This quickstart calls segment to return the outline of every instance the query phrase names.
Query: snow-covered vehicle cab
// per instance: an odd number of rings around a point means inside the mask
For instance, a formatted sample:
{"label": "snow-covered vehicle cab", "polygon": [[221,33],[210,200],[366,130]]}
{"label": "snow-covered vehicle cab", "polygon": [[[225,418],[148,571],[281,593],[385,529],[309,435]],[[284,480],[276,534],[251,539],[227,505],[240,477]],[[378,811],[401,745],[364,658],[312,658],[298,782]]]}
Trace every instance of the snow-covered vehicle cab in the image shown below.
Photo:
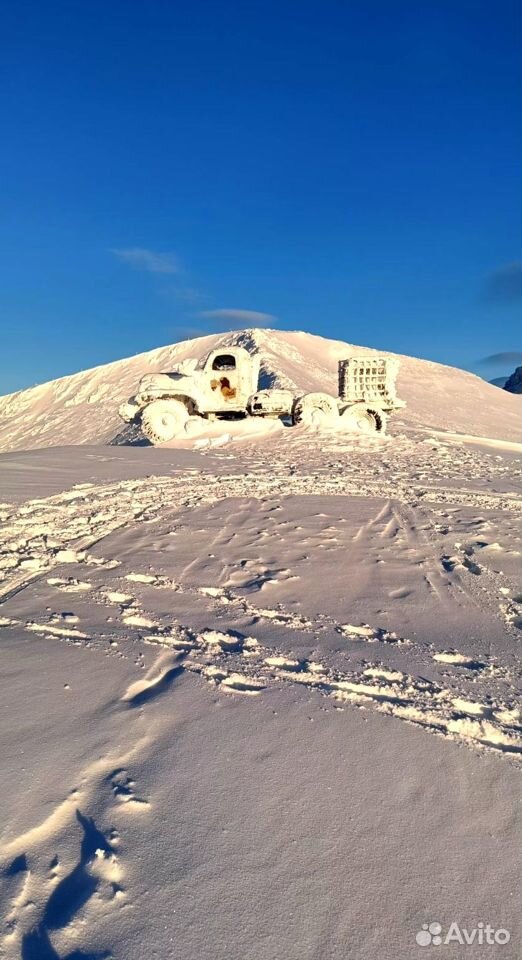
{"label": "snow-covered vehicle cab", "polygon": [[194,359],[185,360],[168,373],[155,373],[144,376],[140,381],[136,395],[119,409],[120,417],[127,422],[139,421],[144,435],[153,443],[166,442],[181,433],[189,416],[197,415],[208,418],[246,415],[249,411],[249,401],[258,386],[260,360],[242,347],[232,346],[213,350],[201,363]]}

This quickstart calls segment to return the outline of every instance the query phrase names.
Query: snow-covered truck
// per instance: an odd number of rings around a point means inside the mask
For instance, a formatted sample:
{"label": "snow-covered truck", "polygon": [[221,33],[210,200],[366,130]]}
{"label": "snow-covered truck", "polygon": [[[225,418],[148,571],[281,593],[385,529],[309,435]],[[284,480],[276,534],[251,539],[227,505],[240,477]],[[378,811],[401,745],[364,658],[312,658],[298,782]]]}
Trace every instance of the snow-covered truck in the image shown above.
{"label": "snow-covered truck", "polygon": [[387,416],[405,404],[396,398],[395,387],[398,363],[393,357],[359,356],[339,361],[338,397],[322,392],[296,394],[290,390],[277,388],[259,389],[260,358],[239,345],[215,349],[202,361],[191,359],[181,362],[171,372],[148,374],[141,379],[136,395],[120,407],[119,415],[127,423],[138,423],[145,437],[155,444],[169,441],[182,434],[189,416],[197,416],[209,419],[227,419],[249,416],[288,418],[295,424],[325,425],[341,418],[346,429],[369,432],[385,430]]}

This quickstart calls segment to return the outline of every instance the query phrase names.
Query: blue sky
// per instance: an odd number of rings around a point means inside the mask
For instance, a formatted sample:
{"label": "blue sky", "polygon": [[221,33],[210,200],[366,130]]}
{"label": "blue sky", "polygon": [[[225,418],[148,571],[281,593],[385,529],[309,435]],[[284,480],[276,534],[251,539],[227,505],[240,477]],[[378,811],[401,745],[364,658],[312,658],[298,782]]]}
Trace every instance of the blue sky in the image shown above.
{"label": "blue sky", "polygon": [[[1,393],[196,334],[263,323],[285,329],[299,329],[459,365],[492,377],[513,368],[522,303],[520,134],[522,9],[518,1],[294,0],[211,0],[117,0],[37,3],[20,0],[3,6],[0,83],[3,148],[0,155],[1,261],[0,312],[3,327],[0,372]],[[479,359],[500,353],[510,357],[484,365]]]}

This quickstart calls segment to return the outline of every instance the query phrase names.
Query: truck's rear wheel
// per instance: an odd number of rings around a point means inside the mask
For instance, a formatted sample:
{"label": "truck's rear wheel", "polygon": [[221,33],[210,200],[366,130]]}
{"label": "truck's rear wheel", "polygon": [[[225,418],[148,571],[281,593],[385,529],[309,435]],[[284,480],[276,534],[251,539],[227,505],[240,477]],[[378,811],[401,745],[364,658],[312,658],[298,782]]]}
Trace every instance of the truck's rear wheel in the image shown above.
{"label": "truck's rear wheel", "polygon": [[328,421],[332,421],[338,417],[338,410],[335,398],[327,394],[321,393],[309,393],[297,399],[294,404],[292,412],[293,424],[303,423],[309,425],[325,425]]}
{"label": "truck's rear wheel", "polygon": [[159,399],[151,402],[143,409],[141,417],[141,430],[145,437],[153,444],[163,443],[176,437],[182,432],[188,418],[188,410],[181,401],[174,399]]}
{"label": "truck's rear wheel", "polygon": [[375,411],[363,406],[348,407],[342,414],[342,419],[343,425],[346,425],[347,429],[365,433],[384,432],[386,424],[385,414],[380,411]]}

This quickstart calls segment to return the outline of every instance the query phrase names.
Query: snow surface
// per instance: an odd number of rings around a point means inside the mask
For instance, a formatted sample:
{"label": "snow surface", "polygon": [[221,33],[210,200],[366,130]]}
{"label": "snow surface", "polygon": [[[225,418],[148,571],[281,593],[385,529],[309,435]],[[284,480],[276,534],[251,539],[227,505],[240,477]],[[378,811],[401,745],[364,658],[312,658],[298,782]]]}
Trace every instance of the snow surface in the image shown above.
{"label": "snow surface", "polygon": [[[434,952],[452,960],[520,957],[520,772],[522,729],[519,705],[522,598],[520,583],[522,450],[509,417],[520,401],[469,375],[422,361],[404,360],[399,394],[410,402],[389,436],[350,436],[335,430],[223,424],[182,441],[182,449],[98,445],[114,436],[105,404],[92,403],[92,419],[79,418],[97,444],[69,447],[81,439],[63,399],[71,378],[48,387],[54,399],[39,427],[17,408],[8,445],[40,444],[40,450],[12,450],[1,455],[0,624],[2,679],[0,703],[0,954],[10,960],[149,960],[416,960],[433,953],[415,941],[424,923],[457,924],[470,930],[482,923],[511,931],[508,945],[441,946]],[[265,334],[287,375],[309,389],[316,375],[324,388],[345,348],[304,334]],[[136,379],[125,367],[144,357],[121,362],[113,377]],[[429,422],[428,393],[441,404]],[[313,350],[317,348],[321,370],[313,373]]]}
{"label": "snow surface", "polygon": [[[241,344],[261,355],[261,384],[287,386],[301,392],[321,390],[337,395],[337,361],[352,355],[379,353],[374,350],[304,333],[256,329],[203,337],[158,349],[53,381],[0,398],[0,450],[33,448],[39,446],[110,442],[127,432],[117,413],[119,405],[135,392],[140,377],[145,373],[170,370],[174,364],[190,357],[202,357],[218,345]],[[393,418],[393,430],[401,429],[402,425],[423,426],[515,441],[520,441],[521,398],[497,389],[471,373],[429,361],[389,353],[400,358],[398,394],[409,406]]]}

